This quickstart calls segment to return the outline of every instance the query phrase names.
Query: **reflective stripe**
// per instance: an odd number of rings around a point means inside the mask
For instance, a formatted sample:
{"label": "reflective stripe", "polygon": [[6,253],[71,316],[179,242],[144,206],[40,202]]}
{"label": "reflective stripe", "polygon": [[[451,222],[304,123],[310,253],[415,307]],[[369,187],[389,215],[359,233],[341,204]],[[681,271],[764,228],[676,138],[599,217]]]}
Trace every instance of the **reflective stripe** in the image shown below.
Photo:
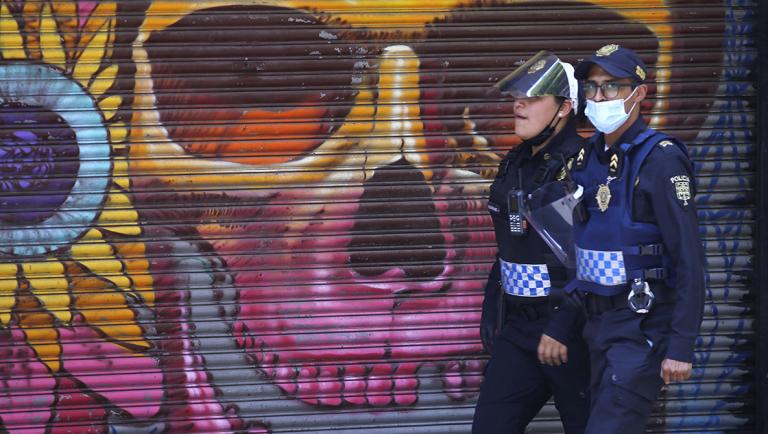
{"label": "reflective stripe", "polygon": [[578,280],[586,281],[608,286],[613,286],[627,283],[627,279],[623,255],[622,251],[597,251],[582,249],[576,247],[577,267],[577,276]]}
{"label": "reflective stripe", "polygon": [[501,282],[504,289],[507,294],[515,296],[534,297],[543,297],[549,295],[550,287],[550,279],[548,269],[546,264],[519,264],[507,262],[500,259],[501,271]]}

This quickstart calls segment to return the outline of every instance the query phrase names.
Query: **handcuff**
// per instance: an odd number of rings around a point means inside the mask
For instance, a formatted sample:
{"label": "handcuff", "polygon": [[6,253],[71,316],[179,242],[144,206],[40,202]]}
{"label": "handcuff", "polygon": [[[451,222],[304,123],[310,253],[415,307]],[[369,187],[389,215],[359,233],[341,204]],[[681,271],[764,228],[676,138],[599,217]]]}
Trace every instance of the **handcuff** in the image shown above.
{"label": "handcuff", "polygon": [[627,298],[628,307],[634,312],[640,314],[647,314],[650,310],[654,303],[655,296],[651,290],[647,281],[639,278],[635,278],[630,287],[630,291]]}

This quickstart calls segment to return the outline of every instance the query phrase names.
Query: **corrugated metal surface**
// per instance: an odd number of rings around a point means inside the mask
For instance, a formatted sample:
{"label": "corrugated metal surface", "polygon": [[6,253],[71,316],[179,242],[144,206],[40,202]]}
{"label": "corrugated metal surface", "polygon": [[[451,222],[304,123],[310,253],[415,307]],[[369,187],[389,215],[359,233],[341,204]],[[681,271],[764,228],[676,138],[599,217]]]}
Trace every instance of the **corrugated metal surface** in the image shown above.
{"label": "corrugated metal surface", "polygon": [[[481,289],[495,250],[484,198],[500,155],[517,142],[510,132],[509,107],[488,88],[531,53],[547,48],[574,62],[610,41],[637,49],[652,68],[652,98],[644,108],[653,124],[688,142],[698,171],[699,205],[709,264],[708,303],[692,381],[667,387],[649,426],[652,431],[749,432],[753,429],[753,352],[756,340],[748,276],[753,267],[754,89],[752,85],[754,2],[661,0],[572,2],[346,1],[4,1],[0,1],[0,182],[3,210],[0,219],[0,370],[0,417],[6,432],[263,432],[468,433],[483,362],[477,335]],[[547,405],[531,428],[536,432],[560,432],[556,411]]]}

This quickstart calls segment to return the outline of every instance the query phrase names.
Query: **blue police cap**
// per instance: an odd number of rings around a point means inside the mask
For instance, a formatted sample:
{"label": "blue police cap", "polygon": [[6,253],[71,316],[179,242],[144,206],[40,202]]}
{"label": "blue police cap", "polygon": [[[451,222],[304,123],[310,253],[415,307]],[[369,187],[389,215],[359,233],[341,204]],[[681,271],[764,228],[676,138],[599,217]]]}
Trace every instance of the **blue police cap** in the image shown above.
{"label": "blue police cap", "polygon": [[610,44],[602,47],[593,54],[589,59],[584,61],[579,64],[575,71],[575,75],[577,79],[583,80],[587,78],[590,68],[594,65],[598,65],[614,78],[630,78],[639,83],[643,83],[646,80],[647,70],[646,66],[635,51],[615,44]]}

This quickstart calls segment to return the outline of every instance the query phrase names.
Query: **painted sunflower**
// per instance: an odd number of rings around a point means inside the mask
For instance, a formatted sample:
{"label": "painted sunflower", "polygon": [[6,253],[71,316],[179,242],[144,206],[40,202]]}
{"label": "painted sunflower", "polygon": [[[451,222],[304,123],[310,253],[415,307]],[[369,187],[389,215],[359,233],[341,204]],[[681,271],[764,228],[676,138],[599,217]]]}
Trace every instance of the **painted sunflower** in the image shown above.
{"label": "painted sunflower", "polygon": [[66,418],[60,409],[66,394],[80,391],[91,400],[105,401],[128,417],[149,417],[158,412],[162,394],[159,362],[147,353],[152,347],[140,323],[155,300],[137,214],[129,196],[126,138],[129,129],[120,114],[126,102],[117,89],[119,65],[114,57],[116,3],[111,1],[77,3],[73,1],[32,2],[0,1],[0,147],[0,344],[4,364],[0,369],[0,417],[7,431],[27,430]]}

